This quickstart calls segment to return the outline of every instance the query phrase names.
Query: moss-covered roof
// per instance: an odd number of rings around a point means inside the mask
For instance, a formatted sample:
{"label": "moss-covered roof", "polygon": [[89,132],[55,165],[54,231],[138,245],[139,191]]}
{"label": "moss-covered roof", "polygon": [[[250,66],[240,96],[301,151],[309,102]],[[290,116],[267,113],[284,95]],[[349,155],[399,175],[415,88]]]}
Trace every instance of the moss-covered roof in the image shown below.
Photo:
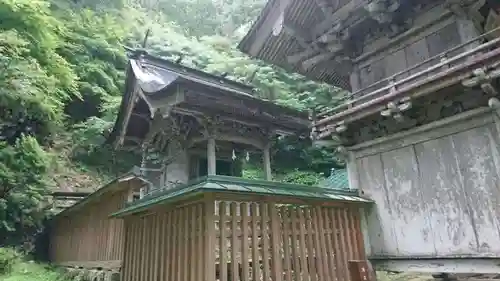
{"label": "moss-covered roof", "polygon": [[338,190],[350,190],[350,188],[348,180],[348,174],[346,169],[332,169],[332,170],[329,177],[324,180],[320,183],[320,186],[326,188]]}
{"label": "moss-covered roof", "polygon": [[372,201],[359,197],[355,191],[345,191],[334,189],[267,181],[257,180],[251,180],[240,178],[224,176],[207,176],[169,190],[149,196],[143,198],[132,203],[123,209],[113,214],[114,217],[127,215],[145,210],[157,204],[171,204],[188,197],[210,192],[217,193],[239,193],[246,195],[257,195],[281,197],[291,197],[299,199],[304,199],[326,201],[337,201],[367,203]]}

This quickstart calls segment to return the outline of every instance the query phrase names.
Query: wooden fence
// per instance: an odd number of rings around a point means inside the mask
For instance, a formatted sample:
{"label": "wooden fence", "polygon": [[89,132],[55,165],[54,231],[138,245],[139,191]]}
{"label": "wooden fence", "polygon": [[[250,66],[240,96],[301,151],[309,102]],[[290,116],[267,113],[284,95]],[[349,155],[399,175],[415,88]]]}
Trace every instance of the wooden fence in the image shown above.
{"label": "wooden fence", "polygon": [[125,256],[123,272],[123,281],[216,281],[255,281],[259,280],[292,281],[316,281],[349,280],[348,260],[365,260],[358,208],[354,207],[285,206],[267,203],[210,201],[193,204],[170,210],[159,210],[144,216],[133,216],[125,218],[126,228]]}

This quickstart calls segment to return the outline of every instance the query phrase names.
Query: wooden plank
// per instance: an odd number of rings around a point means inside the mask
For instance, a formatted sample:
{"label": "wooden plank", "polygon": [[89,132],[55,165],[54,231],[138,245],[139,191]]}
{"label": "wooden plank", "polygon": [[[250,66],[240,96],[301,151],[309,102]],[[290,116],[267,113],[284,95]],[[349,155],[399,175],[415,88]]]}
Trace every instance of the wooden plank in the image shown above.
{"label": "wooden plank", "polygon": [[160,216],[160,233],[159,244],[156,246],[160,249],[159,251],[159,255],[157,263],[158,263],[158,271],[157,275],[159,280],[166,280],[166,274],[168,258],[168,249],[167,234],[168,216],[168,212],[162,212]]}
{"label": "wooden plank", "polygon": [[337,235],[339,243],[339,250],[338,254],[339,260],[339,264],[342,275],[343,280],[349,280],[349,274],[347,270],[348,262],[348,250],[344,227],[344,221],[342,213],[342,209],[337,208],[334,212],[335,220],[334,218],[336,224],[335,227],[337,230]]}
{"label": "wooden plank", "polygon": [[[280,209],[280,213],[283,220],[283,227],[282,225],[283,233],[283,245],[284,265],[285,281],[292,281],[292,261],[295,257],[296,253],[293,249],[291,251],[291,246],[290,239],[291,241],[290,232],[290,215],[288,211],[287,207],[283,206]],[[292,239],[296,239],[293,236]]]}
{"label": "wooden plank", "polygon": [[329,270],[329,276],[330,280],[340,280],[338,275],[337,254],[338,256],[337,247],[333,241],[334,235],[332,231],[330,231],[334,229],[334,223],[329,214],[329,208],[321,208],[323,215],[323,221],[326,231],[326,252],[328,259],[327,258],[328,265],[327,269]]}
{"label": "wooden plank", "polygon": [[166,261],[167,265],[166,274],[166,278],[163,280],[175,280],[174,277],[175,267],[174,262],[175,258],[175,240],[174,235],[175,219],[175,210],[172,210],[168,211],[168,223],[166,231],[167,231],[167,256]]}
{"label": "wooden plank", "polygon": [[189,254],[190,256],[189,247],[189,235],[188,237],[189,231],[188,233],[189,225],[189,210],[190,206],[187,206],[182,208],[183,215],[182,220],[182,227],[181,225],[182,233],[182,241],[183,245],[182,249],[183,253],[183,260],[182,258],[183,264],[182,268],[183,274],[183,278],[182,280],[188,281],[189,279],[189,269],[191,265],[189,262]]}
{"label": "wooden plank", "polygon": [[320,258],[319,262],[322,263],[322,276],[323,274],[322,280],[332,280],[332,276],[330,276],[328,258],[331,248],[327,248],[326,239],[326,235],[323,214],[321,207],[317,207],[313,209],[315,219],[316,218],[315,224],[316,224],[318,230],[319,240],[319,248]]}
{"label": "wooden plank", "polygon": [[483,254],[498,255],[500,251],[500,221],[498,215],[500,212],[500,191],[498,187],[500,186],[500,166],[496,166],[500,163],[500,156],[497,151],[500,143],[495,126],[491,125],[463,132],[452,136],[452,140],[457,161],[465,189],[465,195],[470,207],[475,232],[477,236],[477,251]]}
{"label": "wooden plank", "polygon": [[204,223],[205,234],[205,281],[215,281],[216,277],[215,268],[215,245],[216,241],[215,236],[215,213],[214,202],[212,198],[208,197],[207,196],[205,204],[205,225]]}
{"label": "wooden plank", "polygon": [[258,262],[260,260],[259,249],[259,240],[255,230],[259,229],[258,228],[258,207],[257,203],[251,203],[251,215],[252,223],[251,221],[252,233],[252,269],[253,281],[259,281],[261,280],[260,275],[260,266]]}
{"label": "wooden plank", "polygon": [[[395,74],[403,71],[408,68],[407,62],[406,59],[405,51],[404,49],[400,49],[400,50],[394,52],[385,57],[383,60],[385,63],[385,73],[386,77],[389,77]],[[399,79],[409,76],[406,74],[402,74],[395,77],[397,80],[401,80]]]}
{"label": "wooden plank", "polygon": [[299,223],[297,211],[294,207],[288,207],[287,213],[290,219],[290,225],[292,236],[291,241],[291,245],[292,249],[291,254],[293,258],[293,273],[296,281],[304,281],[303,273],[304,269],[301,265],[304,255],[302,255],[300,239],[299,234]]}
{"label": "wooden plank", "polygon": [[263,269],[263,280],[268,280],[271,278],[270,271],[270,250],[269,231],[268,227],[269,221],[269,203],[260,203],[261,224],[262,246],[262,257],[263,265],[262,263]]}
{"label": "wooden plank", "polygon": [[190,261],[189,260],[190,268],[190,281],[197,281],[196,270],[197,259],[199,258],[199,253],[197,253],[197,249],[196,244],[197,236],[196,223],[197,217],[196,210],[197,206],[195,205],[191,205],[193,206],[189,206],[190,212],[189,226],[190,226]]}
{"label": "wooden plank", "polygon": [[227,218],[227,207],[226,202],[223,201],[219,203],[219,230],[220,234],[219,239],[219,245],[220,249],[219,253],[220,269],[220,281],[227,281],[227,272],[228,274],[227,266],[228,262],[227,257],[227,230],[226,226]]}
{"label": "wooden plank", "polygon": [[[425,38],[419,40],[408,46],[404,49],[406,61],[409,68],[414,66],[430,58],[427,42]],[[414,74],[422,71],[429,67],[431,63],[426,63],[409,71],[409,76]]]}
{"label": "wooden plank", "polygon": [[180,258],[179,260],[180,255],[179,240],[180,240],[178,231],[180,227],[179,228],[180,216],[180,210],[178,209],[174,209],[173,212],[173,217],[172,234],[173,238],[172,243],[173,249],[171,259],[172,259],[172,263],[171,280],[180,280]]}
{"label": "wooden plank", "polygon": [[298,215],[299,225],[299,229],[300,237],[299,235],[300,243],[300,248],[301,252],[300,256],[301,264],[302,280],[304,281],[309,279],[310,273],[309,275],[310,270],[307,263],[308,257],[306,243],[306,228],[305,230],[306,223],[304,217],[303,211],[302,209],[297,207],[294,211],[295,214]]}
{"label": "wooden plank", "polygon": [[231,257],[232,271],[231,269],[232,275],[232,281],[239,281],[239,266],[238,255],[239,257],[238,237],[237,233],[238,227],[238,220],[237,215],[238,215],[237,211],[238,207],[236,202],[232,202],[230,205],[231,223]]}
{"label": "wooden plank", "polygon": [[[272,277],[274,281],[282,281],[283,275],[283,267],[282,262],[283,258],[282,249],[282,239],[281,220],[278,214],[278,207],[273,204],[269,205],[271,216],[271,232],[272,254]],[[290,257],[284,256],[288,259]]]}
{"label": "wooden plank", "polygon": [[317,250],[319,246],[317,242],[317,231],[315,227],[314,219],[310,207],[304,209],[307,228],[307,238],[308,258],[310,269],[310,277],[311,281],[321,280],[321,269],[318,262]]}
{"label": "wooden plank", "polygon": [[[429,56],[431,57],[435,56],[452,48],[460,44],[461,42],[460,36],[457,27],[456,22],[448,25],[443,28],[435,33],[429,35],[426,39],[428,47],[429,52]],[[460,52],[460,50],[456,50],[458,51],[452,53],[447,56],[452,57]]]}
{"label": "wooden plank", "polygon": [[245,202],[240,204],[240,213],[242,217],[242,222],[241,226],[242,232],[242,260],[242,281],[249,281],[249,228],[249,204]]}
{"label": "wooden plank", "polygon": [[358,167],[361,189],[366,197],[373,200],[378,203],[371,208],[367,214],[367,224],[370,235],[371,255],[385,255],[390,254],[394,255],[398,253],[398,248],[397,237],[392,223],[393,217],[397,216],[392,209],[388,200],[385,182],[384,170],[380,155],[372,155],[358,159]]}
{"label": "wooden plank", "polygon": [[411,146],[393,150],[382,154],[382,163],[384,170],[386,186],[382,194],[392,215],[391,223],[393,227],[397,243],[397,251],[388,255],[401,256],[413,255],[420,256],[425,256],[435,251],[435,247],[433,239],[427,234],[432,233],[432,229],[429,220],[427,216],[428,210],[423,201],[423,197],[420,180],[418,162],[415,153],[414,148]]}
{"label": "wooden plank", "polygon": [[197,259],[198,263],[197,272],[197,280],[203,280],[204,278],[204,269],[205,265],[204,263],[205,259],[204,250],[205,252],[204,245],[204,239],[205,235],[204,230],[204,223],[205,219],[204,208],[204,204],[200,202],[197,206],[197,225],[198,239],[197,237],[198,243],[197,242],[198,248],[198,252],[199,254]]}
{"label": "wooden plank", "polygon": [[418,160],[421,183],[421,191],[423,196],[421,204],[427,205],[428,218],[431,224],[432,232],[429,233],[429,238],[432,238],[435,249],[434,255],[449,255],[462,254],[468,252],[469,245],[475,245],[475,235],[470,216],[468,215],[469,211],[465,197],[463,183],[460,176],[460,172],[453,155],[453,145],[450,137],[443,137],[438,139],[432,140],[418,144],[414,147]]}
{"label": "wooden plank", "polygon": [[363,231],[361,225],[361,213],[362,209],[356,208],[357,209],[352,209],[351,211],[353,215],[354,226],[354,230],[356,234],[356,239],[358,251],[358,256],[356,257],[360,260],[366,260],[366,256],[365,245],[363,235]]}
{"label": "wooden plank", "polygon": [[350,243],[350,255],[348,260],[357,260],[359,259],[358,254],[358,244],[356,239],[357,237],[354,227],[354,223],[352,215],[352,208],[346,208],[345,210],[344,208],[344,213],[346,221],[346,226]]}

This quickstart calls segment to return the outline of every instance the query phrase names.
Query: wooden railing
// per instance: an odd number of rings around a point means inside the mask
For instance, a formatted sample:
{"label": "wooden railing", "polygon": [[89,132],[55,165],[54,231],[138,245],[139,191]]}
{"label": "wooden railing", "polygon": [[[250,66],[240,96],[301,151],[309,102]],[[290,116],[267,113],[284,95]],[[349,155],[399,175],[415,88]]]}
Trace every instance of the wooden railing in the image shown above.
{"label": "wooden railing", "polygon": [[[319,113],[315,116],[318,121],[313,125],[321,125],[326,123],[335,119],[345,111],[364,104],[372,100],[389,94],[396,91],[400,88],[414,84],[430,76],[446,70],[450,68],[491,50],[499,47],[500,38],[494,38],[493,40],[485,41],[500,30],[500,26],[478,37],[450,49],[411,67],[384,79],[376,82],[360,90],[350,94],[340,99],[341,104],[334,108]],[[412,74],[411,73],[427,64],[433,65],[422,71]],[[455,56],[451,55],[462,49],[469,49]],[[386,85],[381,88],[380,85]]]}

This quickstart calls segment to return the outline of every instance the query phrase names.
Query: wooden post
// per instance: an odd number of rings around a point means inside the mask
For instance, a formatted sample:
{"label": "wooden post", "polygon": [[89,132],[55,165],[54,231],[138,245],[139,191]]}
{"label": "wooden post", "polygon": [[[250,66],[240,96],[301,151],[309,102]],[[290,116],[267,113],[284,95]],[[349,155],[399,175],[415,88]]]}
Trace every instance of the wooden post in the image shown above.
{"label": "wooden post", "polygon": [[265,180],[271,181],[272,179],[272,174],[271,165],[270,154],[271,142],[268,142],[265,146],[263,150],[263,163],[265,174]]}
{"label": "wooden post", "polygon": [[216,175],[216,148],[215,139],[212,137],[211,136],[208,140],[207,149],[207,157],[208,175]]}

